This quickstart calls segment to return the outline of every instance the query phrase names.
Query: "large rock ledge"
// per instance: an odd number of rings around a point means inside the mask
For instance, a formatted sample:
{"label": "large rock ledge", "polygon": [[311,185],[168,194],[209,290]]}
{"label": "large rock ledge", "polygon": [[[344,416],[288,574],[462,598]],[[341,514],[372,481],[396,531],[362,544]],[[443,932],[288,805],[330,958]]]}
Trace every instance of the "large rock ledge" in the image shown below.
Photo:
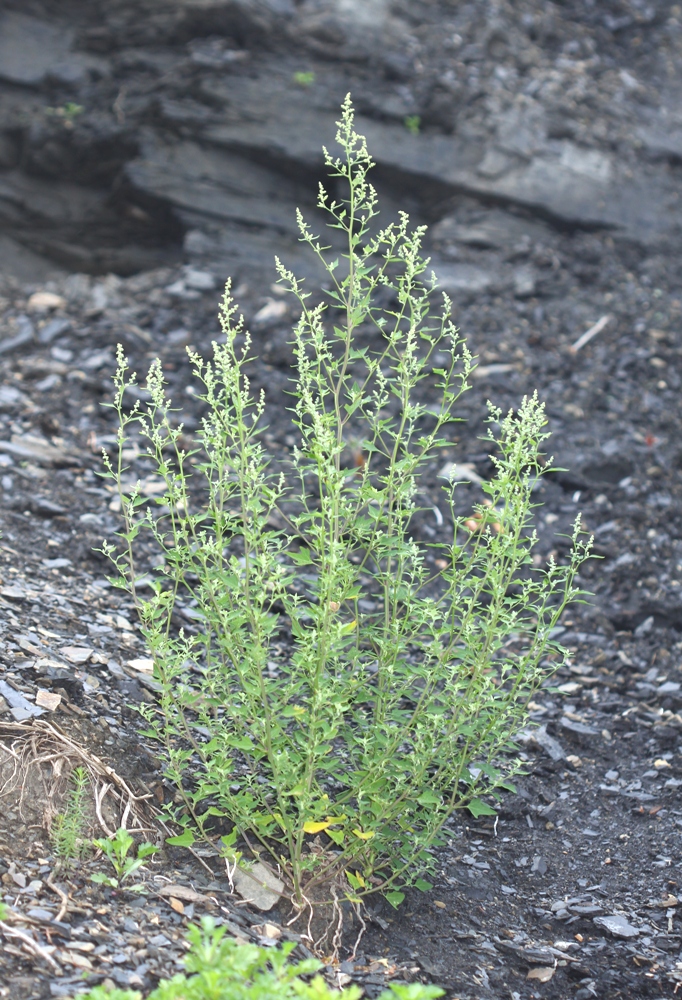
{"label": "large rock ledge", "polygon": [[[50,0],[37,0],[30,10],[6,9],[0,13],[0,243],[0,265],[11,269],[13,256],[41,254],[70,269],[127,273],[184,259],[270,264],[273,251],[297,255],[295,207],[315,211],[309,195],[322,171],[321,145],[332,146],[340,101],[350,89],[359,108],[358,127],[367,136],[377,163],[383,203],[394,209],[406,198],[417,220],[435,222],[452,211],[463,196],[545,220],[557,227],[610,230],[616,238],[647,248],[671,248],[678,239],[682,220],[675,173],[682,151],[675,78],[658,92],[598,48],[603,28],[567,20],[555,26],[569,55],[547,56],[522,32],[539,18],[502,5],[495,15],[435,2],[416,9],[400,0],[227,0],[176,0],[162,5],[114,0],[100,19],[87,4],[73,0],[67,11]],[[444,36],[446,23],[470,34]],[[559,120],[563,108],[582,119]]]}

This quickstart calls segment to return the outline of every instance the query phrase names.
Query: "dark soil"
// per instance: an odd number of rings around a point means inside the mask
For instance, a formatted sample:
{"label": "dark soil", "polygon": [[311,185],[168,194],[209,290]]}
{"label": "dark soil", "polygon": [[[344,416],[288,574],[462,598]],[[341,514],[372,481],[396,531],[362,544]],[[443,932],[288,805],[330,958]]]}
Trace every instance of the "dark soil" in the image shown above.
{"label": "dark soil", "polygon": [[[669,998],[682,982],[679,788],[682,784],[682,448],[680,441],[682,275],[673,242],[645,242],[604,227],[582,228],[466,195],[439,202],[410,187],[419,218],[431,215],[433,257],[491,275],[514,275],[456,294],[455,318],[480,363],[450,446],[428,472],[423,493],[436,507],[441,499],[438,471],[447,462],[469,463],[484,479],[492,471],[482,442],[487,398],[507,410],[535,389],[547,403],[556,471],[546,476],[537,513],[540,556],[566,553],[566,533],[579,510],[601,556],[582,571],[582,583],[594,596],[565,615],[562,638],[572,657],[531,706],[534,726],[518,736],[526,767],[516,795],[506,795],[496,821],[458,816],[451,824],[449,845],[439,853],[438,883],[430,893],[411,892],[398,912],[376,899],[355,960],[343,954],[334,982],[358,981],[374,997],[388,978],[433,980],[460,999]],[[132,663],[145,655],[130,603],[106,583],[107,565],[95,549],[120,528],[113,498],[99,477],[101,446],[111,446],[116,427],[109,409],[115,345],[121,342],[138,372],[160,356],[189,435],[200,419],[184,350],[189,343],[207,354],[219,331],[215,315],[225,265],[209,252],[126,277],[55,274],[35,281],[5,273],[0,288],[2,383],[0,390],[0,692],[0,722],[52,723],[101,758],[153,804],[173,796],[152,749],[141,741],[135,703],[155,701],[154,683]],[[215,859],[167,849],[151,863],[147,899],[99,889],[87,880],[96,862],[59,875],[44,824],[47,802],[21,804],[15,788],[0,815],[3,896],[16,914],[9,926],[28,931],[58,966],[29,954],[21,940],[7,935],[0,963],[0,995],[19,1000],[67,995],[102,980],[147,989],[181,962],[183,925],[206,910],[224,918],[243,936],[269,941],[284,913],[256,914],[238,900]],[[679,7],[577,4],[524,6],[516,18],[535,17],[534,59],[550,69],[572,41],[594,38],[614,74],[636,60],[645,102],[656,92],[664,26],[680,16]],[[268,405],[268,447],[281,454],[295,444],[286,416],[291,315],[254,320],[274,294],[263,280],[263,260],[237,266],[238,298],[254,333],[253,389],[265,388]],[[579,137],[587,146],[618,148],[617,104],[603,79]],[[435,60],[444,5],[426,4],[414,30]],[[415,89],[425,127],[446,132],[437,95],[422,82]],[[470,74],[466,118],[484,133],[493,112],[479,106]],[[503,61],[487,48],[474,63],[481,89]],[[438,516],[424,513],[414,529],[424,543],[439,538]],[[37,690],[62,696],[58,706],[33,717]],[[461,512],[482,497],[473,483],[458,488]],[[347,56],[333,71],[352,80],[366,70]],[[604,328],[576,352],[571,346],[604,315]],[[405,180],[383,176],[388,199],[398,199]],[[47,307],[30,296],[46,290],[62,298]],[[144,480],[152,468],[131,453],[134,472]],[[548,92],[544,105],[560,118],[559,97]],[[315,57],[325,66],[330,58],[321,41]]]}

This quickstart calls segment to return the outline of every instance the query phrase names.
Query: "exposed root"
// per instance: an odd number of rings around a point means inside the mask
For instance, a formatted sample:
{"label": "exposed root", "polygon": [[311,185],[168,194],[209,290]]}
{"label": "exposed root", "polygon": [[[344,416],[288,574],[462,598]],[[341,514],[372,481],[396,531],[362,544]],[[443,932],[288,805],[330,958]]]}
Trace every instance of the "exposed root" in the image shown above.
{"label": "exposed root", "polygon": [[352,904],[356,916],[360,924],[360,929],[349,958],[350,962],[354,960],[361,940],[367,928],[367,925],[362,915],[362,902],[358,902]]}
{"label": "exposed root", "polygon": [[34,957],[41,958],[46,962],[56,971],[61,974],[61,967],[44,948],[40,945],[27,933],[17,928],[12,927],[3,921],[0,921],[0,931],[8,938],[13,938],[21,941],[23,947],[28,953]]}
{"label": "exposed root", "polygon": [[[302,895],[299,901],[292,899],[293,914],[285,926],[291,927],[303,918],[306,922],[305,930],[301,934],[302,940],[314,954],[328,962],[335,963],[339,960],[349,915],[351,927],[356,918],[360,926],[351,954],[351,960],[355,957],[360,942],[366,930],[367,925],[362,915],[362,904],[345,899],[350,887],[340,880],[331,884],[327,883],[314,887],[313,891]],[[345,912],[346,903],[350,904],[352,912]],[[323,893],[323,899],[314,897]]]}
{"label": "exposed root", "polygon": [[53,881],[54,871],[51,871],[46,881],[46,886],[54,893],[59,896],[61,904],[60,909],[54,919],[58,923],[62,921],[68,910],[68,904],[69,902],[67,894],[62,891]]}
{"label": "exposed root", "polygon": [[338,897],[335,886],[332,886],[331,893],[333,900],[333,913],[332,922],[328,932],[327,932],[317,941],[313,947],[313,951],[322,944],[331,932],[331,928],[334,928],[331,940],[331,958],[335,963],[338,959],[342,942],[343,922],[343,911],[338,901]]}
{"label": "exposed root", "polygon": [[3,772],[0,797],[19,792],[19,811],[23,814],[28,783],[27,777],[32,770],[42,784],[44,793],[42,822],[49,834],[54,817],[59,813],[57,804],[67,788],[69,775],[75,767],[83,767],[87,771],[93,791],[93,811],[97,823],[106,836],[111,836],[118,827],[130,828],[134,832],[147,833],[155,829],[150,824],[156,812],[150,804],[151,794],[136,794],[129,784],[108,765],[59,728],[55,723],[41,719],[33,719],[22,723],[0,722],[0,762]]}

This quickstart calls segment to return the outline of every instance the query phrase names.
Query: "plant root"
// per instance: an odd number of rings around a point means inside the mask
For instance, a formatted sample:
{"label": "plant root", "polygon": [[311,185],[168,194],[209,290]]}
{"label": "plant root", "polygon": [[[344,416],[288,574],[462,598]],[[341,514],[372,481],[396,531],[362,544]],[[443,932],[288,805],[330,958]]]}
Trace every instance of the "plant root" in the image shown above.
{"label": "plant root", "polygon": [[92,810],[93,818],[106,836],[112,836],[117,828],[124,827],[141,834],[155,831],[156,811],[149,801],[152,794],[137,794],[126,781],[107,764],[59,728],[55,723],[40,719],[34,719],[23,723],[0,722],[0,770],[3,780],[0,789],[0,798],[19,792],[18,810],[23,816],[29,772],[33,771],[42,784],[44,793],[42,823],[49,835],[53,821],[59,810],[55,805],[66,789],[70,773],[78,766],[87,771],[93,794]]}

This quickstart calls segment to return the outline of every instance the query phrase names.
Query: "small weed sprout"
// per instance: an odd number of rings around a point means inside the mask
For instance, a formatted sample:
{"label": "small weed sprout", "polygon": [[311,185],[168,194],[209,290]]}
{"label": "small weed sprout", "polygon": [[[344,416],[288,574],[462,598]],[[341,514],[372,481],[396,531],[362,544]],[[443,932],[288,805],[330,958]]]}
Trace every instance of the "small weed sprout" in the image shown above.
{"label": "small weed sprout", "polygon": [[86,815],[86,801],[90,783],[87,769],[79,766],[73,769],[70,776],[71,782],[67,795],[64,812],[54,818],[50,834],[52,845],[61,865],[65,868],[70,867],[74,861],[82,859],[90,848],[90,841],[85,835],[87,822]]}
{"label": "small weed sprout", "polygon": [[[106,856],[114,869],[117,877],[112,877],[102,873],[96,873],[90,877],[93,882],[113,888],[117,888],[132,874],[145,866],[146,861],[159,850],[150,843],[143,843],[138,846],[136,855],[129,856],[129,852],[135,841],[126,829],[119,828],[113,837],[92,840],[92,844]],[[139,891],[144,888],[141,884],[128,887],[129,891]]]}
{"label": "small weed sprout", "polygon": [[61,119],[65,127],[72,130],[78,117],[86,111],[84,107],[73,102],[68,102],[58,107],[46,107],[45,111],[47,115]]}
{"label": "small weed sprout", "polygon": [[419,135],[421,126],[421,119],[419,115],[411,115],[404,118],[404,125],[408,132],[415,136]]}
{"label": "small weed sprout", "polygon": [[309,87],[315,82],[315,73],[312,71],[298,71],[294,73],[293,78],[295,83],[302,87]]}
{"label": "small weed sprout", "polygon": [[[224,841],[226,860],[235,859],[235,837],[279,868],[299,909],[315,898],[357,900],[377,890],[398,906],[406,885],[431,888],[426,878],[445,824],[457,809],[493,815],[490,796],[499,796],[514,769],[512,737],[526,720],[529,699],[564,655],[551,636],[567,603],[580,596],[575,577],[589,550],[576,521],[568,564],[533,568],[532,492],[546,468],[541,456],[547,418],[535,395],[506,416],[491,406],[488,439],[496,471],[472,517],[455,510],[456,483],[444,488],[441,505],[449,510],[449,538],[440,544],[424,546],[414,538],[414,519],[423,497],[425,471],[439,461],[474,362],[451,320],[451,302],[444,294],[436,310],[437,283],[420,251],[425,228],[410,231],[408,216],[376,231],[377,196],[366,176],[373,165],[363,137],[355,132],[352,105],[347,98],[338,127],[339,159],[324,151],[329,172],[348,191],[344,200],[333,200],[321,187],[318,203],[347,241],[343,258],[333,260],[299,213],[300,237],[326,270],[329,292],[317,305],[294,274],[277,260],[279,283],[297,300],[301,314],[293,332],[297,374],[292,389],[292,420],[297,439],[289,467],[277,469],[262,445],[264,398],[253,398],[244,369],[253,349],[227,285],[221,308],[222,338],[209,361],[189,351],[207,410],[194,452],[184,453],[158,360],[153,363],[145,383],[152,402],[129,409],[124,397],[135,380],[120,349],[114,404],[120,419],[118,461],[104,472],[118,484],[125,526],[121,551],[104,546],[120,572],[116,582],[134,595],[160,690],[159,709],[142,708],[149,736],[159,741],[182,801],[169,815],[185,829],[176,842],[190,844],[195,836],[215,839],[215,823],[233,828]],[[122,451],[132,426],[147,440],[147,450],[166,486],[165,495],[149,503],[138,486],[126,487]],[[152,575],[152,596],[143,599],[137,589],[136,550],[141,532],[152,537],[164,557]],[[174,629],[173,615],[191,602],[192,632]],[[189,487],[202,476],[203,498]]]}

